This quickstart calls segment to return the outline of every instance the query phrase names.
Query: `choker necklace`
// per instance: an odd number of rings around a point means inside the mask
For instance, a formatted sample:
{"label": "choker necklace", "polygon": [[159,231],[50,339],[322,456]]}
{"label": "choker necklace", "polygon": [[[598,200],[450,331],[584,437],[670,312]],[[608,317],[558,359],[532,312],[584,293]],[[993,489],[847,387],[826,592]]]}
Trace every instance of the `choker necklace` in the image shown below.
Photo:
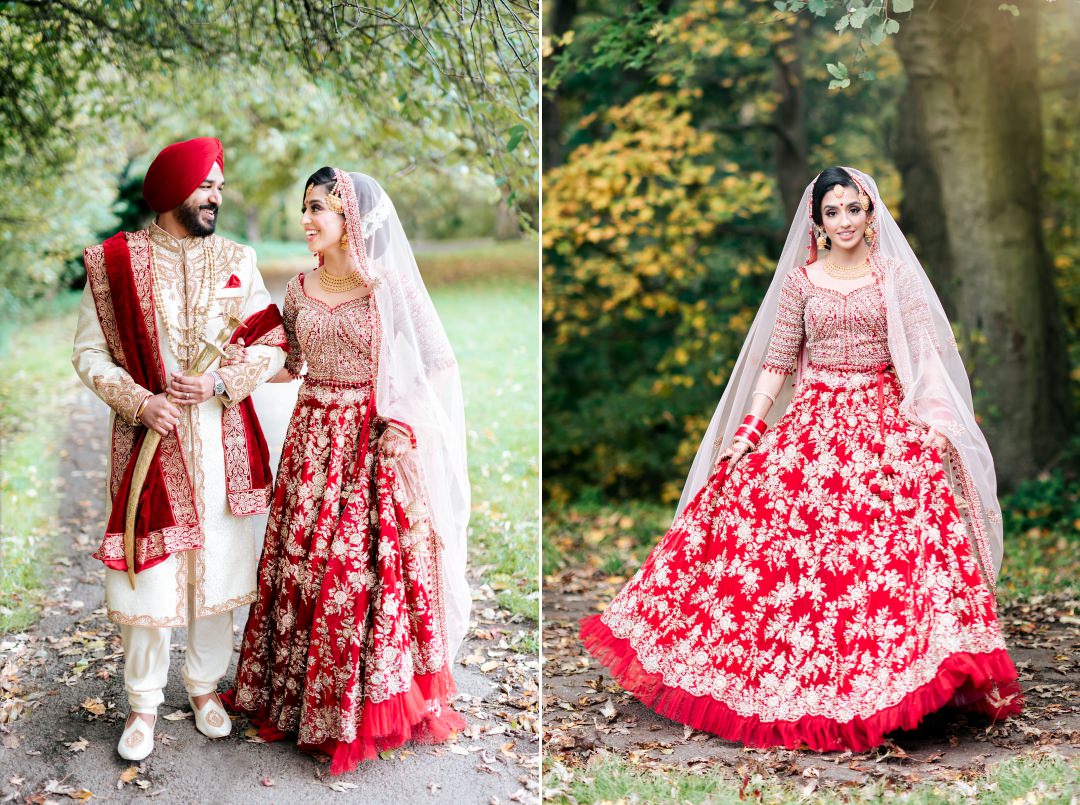
{"label": "choker necklace", "polygon": [[824,269],[826,274],[832,278],[840,280],[853,280],[862,278],[868,275],[871,270],[869,257],[862,262],[858,264],[850,266],[843,266],[839,265],[832,260],[831,255],[824,260]]}
{"label": "choker necklace", "polygon": [[357,272],[351,272],[347,275],[341,277],[329,274],[324,267],[319,272],[319,278],[320,286],[329,293],[346,293],[359,287],[364,283]]}

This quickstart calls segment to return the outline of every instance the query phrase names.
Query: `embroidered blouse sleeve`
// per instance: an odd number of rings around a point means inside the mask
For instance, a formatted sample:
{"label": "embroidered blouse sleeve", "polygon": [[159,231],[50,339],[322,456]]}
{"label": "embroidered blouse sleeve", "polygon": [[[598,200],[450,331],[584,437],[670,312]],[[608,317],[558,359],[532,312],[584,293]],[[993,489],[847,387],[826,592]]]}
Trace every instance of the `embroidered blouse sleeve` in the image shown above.
{"label": "embroidered blouse sleeve", "polygon": [[798,357],[804,338],[804,313],[806,293],[805,284],[801,280],[801,270],[797,268],[791,271],[785,279],[781,289],[776,318],[767,356],[762,368],[780,374],[790,374],[795,371]]}
{"label": "embroidered blouse sleeve", "polygon": [[134,381],[130,374],[117,363],[109,348],[98,317],[89,281],[84,290],[79,312],[72,357],[73,366],[83,383],[93,391],[120,417],[129,423],[134,424],[135,415],[142,402],[151,392]]}
{"label": "embroidered blouse sleeve", "polygon": [[293,378],[298,378],[304,365],[304,359],[301,346],[297,334],[298,300],[300,278],[296,277],[288,285],[283,305],[282,315],[288,347],[288,352],[285,362],[285,368]]}

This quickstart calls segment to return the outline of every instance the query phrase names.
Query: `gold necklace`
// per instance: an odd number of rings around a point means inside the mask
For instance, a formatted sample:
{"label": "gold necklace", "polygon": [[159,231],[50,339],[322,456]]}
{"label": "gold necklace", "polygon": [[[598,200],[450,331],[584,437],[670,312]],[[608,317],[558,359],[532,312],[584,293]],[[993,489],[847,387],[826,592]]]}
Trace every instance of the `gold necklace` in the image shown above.
{"label": "gold necklace", "polygon": [[[198,301],[188,308],[186,275],[184,299],[181,307],[182,323],[176,328],[179,332],[175,334],[164,306],[164,295],[156,267],[153,243],[150,244],[150,268],[155,308],[160,311],[170,349],[184,371],[191,366],[194,360],[209,317],[209,312],[217,279],[217,268],[212,246],[207,238],[203,242],[204,268],[197,291],[193,295],[196,300],[203,296],[201,305]],[[181,262],[187,269],[187,253],[181,244]]]}
{"label": "gold necklace", "polygon": [[869,257],[862,262],[851,266],[842,266],[834,262],[830,255],[824,260],[824,269],[826,274],[832,278],[840,280],[851,280],[860,279],[869,275],[871,269]]}
{"label": "gold necklace", "polygon": [[319,278],[320,286],[329,293],[346,293],[359,287],[363,284],[362,280],[357,272],[353,271],[347,275],[339,277],[331,274],[323,267],[319,274]]}

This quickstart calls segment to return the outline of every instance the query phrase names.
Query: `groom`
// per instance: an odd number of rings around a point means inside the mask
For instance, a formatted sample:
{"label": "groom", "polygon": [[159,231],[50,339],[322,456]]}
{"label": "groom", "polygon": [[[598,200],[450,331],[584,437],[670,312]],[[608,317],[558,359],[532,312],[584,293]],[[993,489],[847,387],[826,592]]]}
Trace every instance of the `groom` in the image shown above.
{"label": "groom", "polygon": [[[124,759],[141,760],[152,752],[154,722],[168,677],[171,628],[186,625],[188,636],[183,678],[198,729],[210,738],[227,736],[232,724],[215,693],[219,679],[227,672],[233,648],[233,609],[251,603],[256,597],[257,521],[250,516],[266,511],[271,485],[268,451],[249,394],[283,366],[286,340],[279,313],[264,286],[252,250],[214,234],[222,198],[224,154],[218,139],[203,137],[169,145],[152,162],[143,182],[143,196],[158,216],[146,230],[118,234],[84,252],[88,282],[82,298],[72,360],[80,379],[112,409],[108,489],[109,513],[103,541],[95,556],[106,565],[105,591],[109,618],[120,625],[125,659],[124,677],[130,712],[117,749]],[[206,339],[213,341],[231,317],[244,322],[232,337],[235,351],[247,345],[244,361],[228,361],[199,376],[190,371]],[[123,539],[125,511],[131,495],[138,495],[134,555],[134,584],[128,578]],[[151,429],[162,437],[141,490],[131,481],[143,440]]]}

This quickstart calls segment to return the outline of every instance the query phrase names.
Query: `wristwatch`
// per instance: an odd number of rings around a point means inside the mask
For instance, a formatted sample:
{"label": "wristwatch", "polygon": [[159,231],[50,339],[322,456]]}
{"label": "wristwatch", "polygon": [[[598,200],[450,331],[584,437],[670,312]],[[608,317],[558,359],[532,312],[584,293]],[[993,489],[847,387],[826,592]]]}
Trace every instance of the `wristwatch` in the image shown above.
{"label": "wristwatch", "polygon": [[219,374],[215,371],[211,371],[210,373],[214,380],[214,395],[219,397],[225,395],[226,391],[225,385]]}

